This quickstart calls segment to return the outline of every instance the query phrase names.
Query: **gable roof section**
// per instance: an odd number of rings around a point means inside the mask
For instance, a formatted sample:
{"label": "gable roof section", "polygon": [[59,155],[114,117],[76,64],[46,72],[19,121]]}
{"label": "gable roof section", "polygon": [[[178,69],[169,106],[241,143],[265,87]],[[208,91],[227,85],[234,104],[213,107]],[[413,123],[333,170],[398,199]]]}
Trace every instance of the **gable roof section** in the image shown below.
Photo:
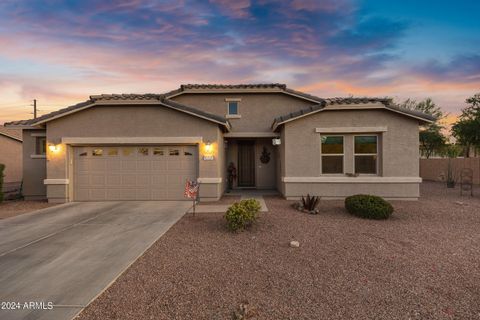
{"label": "gable roof section", "polygon": [[98,105],[138,104],[151,104],[158,105],[192,115],[221,125],[227,129],[227,132],[230,128],[230,123],[223,117],[205,112],[167,99],[161,94],[103,94],[101,95],[92,95],[89,100],[61,109],[34,119],[15,121],[10,122],[5,124],[11,126],[37,126],[58,118]]}
{"label": "gable roof section", "polygon": [[22,131],[18,129],[10,129],[3,126],[0,126],[0,135],[3,136],[7,137],[20,142],[23,142]]}
{"label": "gable roof section", "polygon": [[405,115],[416,119],[426,123],[430,123],[436,120],[436,118],[428,114],[413,110],[403,108],[393,104],[391,98],[369,98],[371,97],[359,98],[350,97],[348,98],[333,98],[325,99],[324,102],[286,115],[275,118],[272,124],[272,129],[273,131],[277,130],[279,126],[285,123],[299,119],[303,117],[308,116],[323,110],[330,105],[339,105],[341,109],[344,105],[346,110],[350,110],[347,105],[354,105],[376,103],[381,103],[385,109]]}
{"label": "gable roof section", "polygon": [[286,84],[274,83],[259,83],[255,84],[236,84],[232,85],[214,84],[182,84],[179,89],[176,89],[164,94],[168,98],[172,98],[179,95],[187,93],[244,93],[242,92],[251,93],[281,93],[293,96],[316,103],[320,103],[324,101],[324,99],[299,91],[287,88]]}

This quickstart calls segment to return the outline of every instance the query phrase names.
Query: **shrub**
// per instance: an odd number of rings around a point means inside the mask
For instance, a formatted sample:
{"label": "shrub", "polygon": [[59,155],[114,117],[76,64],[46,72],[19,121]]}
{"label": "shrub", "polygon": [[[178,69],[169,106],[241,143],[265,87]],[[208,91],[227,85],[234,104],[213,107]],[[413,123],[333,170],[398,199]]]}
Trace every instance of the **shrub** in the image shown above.
{"label": "shrub", "polygon": [[3,186],[4,172],[5,166],[4,164],[0,164],[0,203],[3,202],[3,196],[4,198],[3,191]]}
{"label": "shrub", "polygon": [[387,219],[393,212],[393,208],[391,204],[382,198],[377,196],[369,195],[363,195],[355,195],[345,198],[345,207],[347,211],[351,214],[362,218],[373,219]]}
{"label": "shrub", "polygon": [[254,199],[249,199],[247,200],[243,200],[230,206],[227,211],[225,215],[225,219],[227,220],[227,226],[231,231],[235,231],[246,228],[252,224],[256,219],[259,211],[261,207],[259,202]]}

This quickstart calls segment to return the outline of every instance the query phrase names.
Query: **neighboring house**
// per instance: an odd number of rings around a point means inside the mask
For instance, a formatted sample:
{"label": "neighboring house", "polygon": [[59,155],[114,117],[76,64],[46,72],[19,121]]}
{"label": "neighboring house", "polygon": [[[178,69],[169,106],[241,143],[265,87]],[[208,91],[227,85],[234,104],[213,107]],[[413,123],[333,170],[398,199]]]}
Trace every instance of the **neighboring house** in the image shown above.
{"label": "neighboring house", "polygon": [[185,179],[196,179],[200,184],[200,196],[202,200],[218,200],[227,189],[227,167],[231,162],[238,168],[234,188],[278,189],[287,199],[294,199],[308,193],[326,198],[342,198],[351,194],[368,193],[390,198],[415,199],[419,198],[419,125],[434,121],[433,117],[414,111],[401,109],[391,104],[389,99],[367,98],[346,98],[324,99],[290,89],[281,84],[252,84],[248,85],[183,85],[178,89],[165,94],[112,94],[91,96],[89,100],[32,120],[11,122],[8,126],[23,128],[24,150],[24,193],[27,198],[47,197],[51,202],[117,200],[174,200],[183,199]]}
{"label": "neighboring house", "polygon": [[4,182],[7,183],[21,182],[22,178],[22,134],[21,130],[5,128],[4,126],[0,126],[0,163],[5,165],[4,178]]}

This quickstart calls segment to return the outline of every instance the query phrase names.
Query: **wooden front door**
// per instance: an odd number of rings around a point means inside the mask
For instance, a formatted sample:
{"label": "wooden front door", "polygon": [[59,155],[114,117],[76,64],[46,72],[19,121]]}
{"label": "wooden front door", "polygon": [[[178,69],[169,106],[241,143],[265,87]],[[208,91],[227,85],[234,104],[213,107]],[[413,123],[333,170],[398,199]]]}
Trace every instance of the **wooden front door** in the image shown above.
{"label": "wooden front door", "polygon": [[255,187],[255,160],[254,141],[238,141],[238,187]]}

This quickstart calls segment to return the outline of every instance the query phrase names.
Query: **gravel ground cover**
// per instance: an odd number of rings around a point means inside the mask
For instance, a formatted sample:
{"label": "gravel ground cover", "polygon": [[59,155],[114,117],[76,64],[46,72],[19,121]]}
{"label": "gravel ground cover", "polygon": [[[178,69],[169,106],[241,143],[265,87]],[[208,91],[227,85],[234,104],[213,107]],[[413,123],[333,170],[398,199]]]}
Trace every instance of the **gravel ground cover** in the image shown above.
{"label": "gravel ground cover", "polygon": [[[460,197],[458,189],[448,191],[439,183],[423,183],[422,188],[422,200],[415,202],[393,201],[395,212],[388,221],[370,221],[347,215],[342,201],[322,201],[319,215],[310,215],[293,210],[288,201],[273,197],[265,198],[270,212],[262,214],[258,224],[248,231],[236,234],[227,232],[220,214],[187,215],[162,237],[107,290],[82,312],[78,319],[233,319],[232,314],[243,304],[247,304],[249,319],[480,319],[480,197]],[[299,240],[300,248],[289,248],[290,240]]]}
{"label": "gravel ground cover", "polygon": [[3,219],[30,212],[53,206],[56,205],[43,201],[25,201],[20,200],[16,201],[7,201],[0,203],[0,219]]}

